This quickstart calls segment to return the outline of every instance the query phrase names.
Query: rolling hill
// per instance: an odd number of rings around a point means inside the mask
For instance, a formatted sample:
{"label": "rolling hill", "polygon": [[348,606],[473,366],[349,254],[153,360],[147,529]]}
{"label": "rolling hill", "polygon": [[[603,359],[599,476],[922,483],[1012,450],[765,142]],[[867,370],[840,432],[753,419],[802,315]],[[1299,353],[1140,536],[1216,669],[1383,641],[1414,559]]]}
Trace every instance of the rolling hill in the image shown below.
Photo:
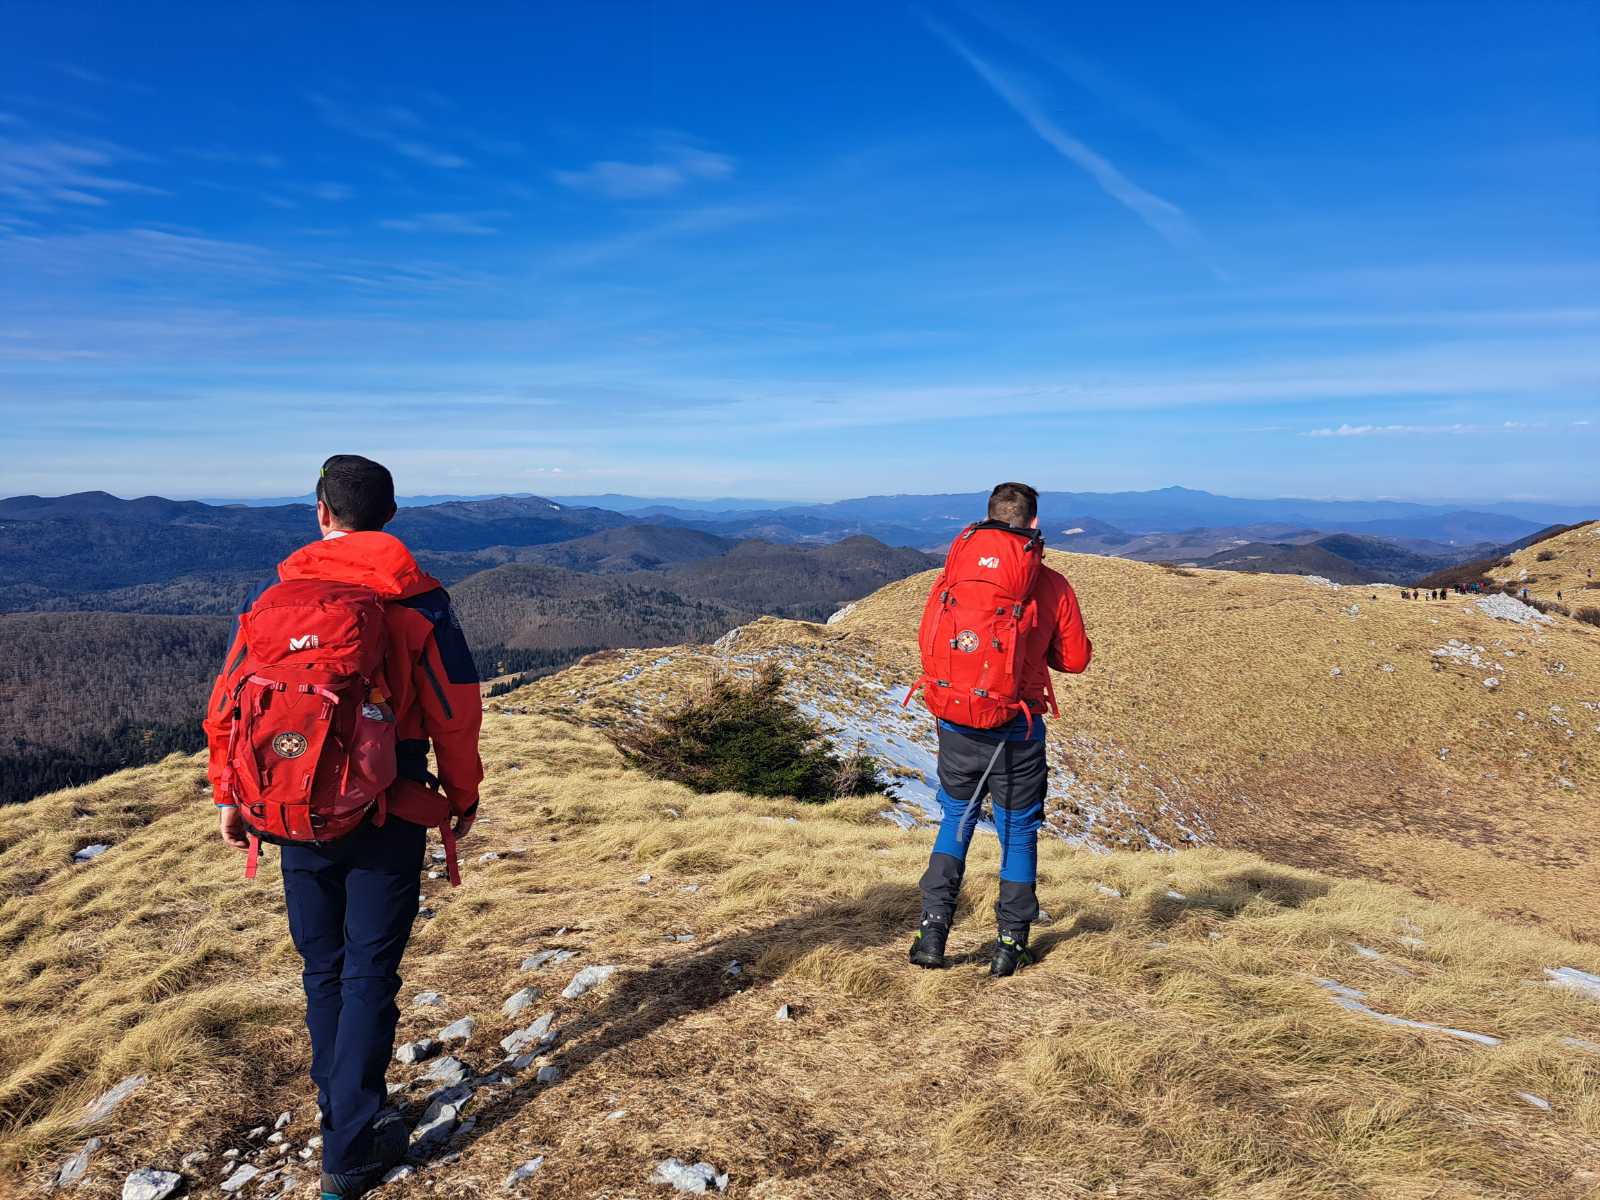
{"label": "rolling hill", "polygon": [[1438,569],[1448,560],[1417,553],[1377,538],[1337,534],[1297,543],[1281,542],[1256,542],[1240,545],[1187,564],[1195,566],[1230,570],[1319,576],[1343,584],[1359,584],[1372,582],[1407,583],[1425,573]]}
{"label": "rolling hill", "polygon": [[[1168,1200],[1578,1200],[1599,1181],[1600,878],[1589,852],[1587,800],[1600,778],[1600,633],[1475,598],[1425,606],[1291,577],[1182,569],[1053,552],[1079,589],[1098,653],[1088,675],[1058,681],[1065,717],[1049,726],[1055,776],[1041,867],[1040,963],[996,984],[978,966],[994,894],[994,840],[980,835],[948,973],[913,972],[903,959],[931,834],[926,813],[929,719],[900,709],[927,575],[887,585],[829,626],[765,618],[707,645],[612,651],[488,702],[485,800],[459,892],[427,879],[401,1002],[403,1038],[426,1036],[469,1014],[463,1123],[438,1155],[383,1191],[397,1198],[501,1193],[512,1169],[542,1155],[540,1167],[509,1187],[527,1197],[655,1195],[649,1173],[668,1155],[728,1171],[730,1198],[1152,1197]],[[40,1190],[94,1137],[80,1196],[112,1198],[134,1166],[181,1169],[200,1193],[246,1164],[263,1173],[248,1196],[311,1187],[299,1151],[315,1131],[298,1005],[298,963],[286,939],[270,855],[253,885],[212,833],[197,759],[177,757],[0,811],[0,1006],[0,1184]],[[811,806],[655,783],[626,766],[602,733],[691,693],[712,670],[748,671],[769,658],[789,665],[791,692],[843,741],[863,740],[894,766],[898,795]],[[532,984],[560,1034],[541,1075],[500,1063],[505,997]],[[436,1090],[425,1065],[392,1068],[396,1106],[415,1122]],[[586,996],[556,996],[582,966],[618,968]],[[284,1152],[249,1132],[285,1111]],[[570,950],[570,962],[534,966],[540,950]]]}
{"label": "rolling hill", "polygon": [[[860,537],[829,545],[776,547],[754,542],[736,543],[688,529],[631,524],[548,546],[506,547],[466,552],[419,552],[424,567],[441,568],[484,678],[546,672],[599,649],[709,640],[762,613],[816,618],[893,580],[928,567],[930,557]],[[193,721],[226,648],[234,617],[268,572],[237,572],[223,588],[218,579],[190,577],[93,593],[89,604],[117,604],[129,611],[0,613],[0,805],[201,743]],[[569,569],[524,558],[544,557],[589,565],[593,571]],[[167,615],[168,607],[217,615]]]}
{"label": "rolling hill", "polygon": [[[304,504],[269,507],[220,506],[150,497],[124,501],[100,491],[52,498],[25,496],[0,500],[0,610],[132,608],[151,612],[150,604],[168,604],[167,612],[215,612],[220,601],[270,574],[276,563],[315,534],[314,511]],[[626,516],[597,509],[570,508],[538,497],[502,498],[403,508],[389,529],[418,551],[469,552],[496,546],[546,544],[630,523]]]}

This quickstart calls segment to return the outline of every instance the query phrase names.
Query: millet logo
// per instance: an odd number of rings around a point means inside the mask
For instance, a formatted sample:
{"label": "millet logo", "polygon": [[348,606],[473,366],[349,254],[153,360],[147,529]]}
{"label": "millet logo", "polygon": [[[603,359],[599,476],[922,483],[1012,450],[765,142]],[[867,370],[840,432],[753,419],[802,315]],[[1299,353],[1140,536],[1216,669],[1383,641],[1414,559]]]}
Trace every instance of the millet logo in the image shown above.
{"label": "millet logo", "polygon": [[984,556],[977,559],[977,566],[984,568],[997,569],[1000,564],[998,556]]}
{"label": "millet logo", "polygon": [[296,651],[320,647],[318,636],[313,634],[289,638],[289,651]]}

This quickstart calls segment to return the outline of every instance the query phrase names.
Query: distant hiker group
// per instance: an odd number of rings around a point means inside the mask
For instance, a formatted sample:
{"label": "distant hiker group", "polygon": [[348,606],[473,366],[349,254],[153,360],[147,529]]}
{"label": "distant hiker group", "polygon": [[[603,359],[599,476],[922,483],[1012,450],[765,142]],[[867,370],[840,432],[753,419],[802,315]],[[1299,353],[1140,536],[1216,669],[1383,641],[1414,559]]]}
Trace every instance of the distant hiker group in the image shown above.
{"label": "distant hiker group", "polygon": [[[357,1198],[378,1185],[409,1150],[406,1124],[382,1115],[398,1017],[399,966],[416,918],[428,827],[439,830],[451,883],[458,883],[454,848],[474,825],[483,770],[477,748],[482,709],[477,672],[446,592],[384,528],[396,512],[393,480],[384,466],[359,456],[339,455],[325,461],[316,487],[319,539],[295,552],[246,607],[206,711],[210,779],[222,841],[246,855],[246,876],[254,877],[263,841],[278,846],[289,930],[301,957],[314,1082],[321,1116],[323,1200]],[[1082,673],[1093,654],[1075,594],[1064,576],[1044,565],[1035,489],[1005,482],[991,493],[986,516],[957,535],[925,606],[919,633],[923,673],[916,686],[937,721],[940,826],[921,885],[922,913],[909,958],[920,967],[942,967],[970,846],[986,798],[1002,849],[991,975],[1008,976],[1029,962],[1029,929],[1038,916],[1036,865],[1048,776],[1043,720],[1059,713],[1049,672]]]}
{"label": "distant hiker group", "polygon": [[1417,599],[1426,600],[1443,600],[1448,598],[1448,588],[1434,588],[1432,589],[1402,589],[1401,598],[1407,600]]}

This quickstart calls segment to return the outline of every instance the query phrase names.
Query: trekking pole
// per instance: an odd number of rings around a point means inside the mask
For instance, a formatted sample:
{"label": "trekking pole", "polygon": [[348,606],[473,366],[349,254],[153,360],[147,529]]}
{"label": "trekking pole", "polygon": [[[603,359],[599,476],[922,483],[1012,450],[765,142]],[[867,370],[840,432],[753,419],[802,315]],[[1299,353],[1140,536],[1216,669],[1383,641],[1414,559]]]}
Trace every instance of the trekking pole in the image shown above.
{"label": "trekking pole", "polygon": [[1001,752],[1007,744],[1005,740],[1001,740],[996,743],[996,747],[969,800],[958,828],[958,844],[965,845],[975,828],[981,811],[981,804],[984,786]]}

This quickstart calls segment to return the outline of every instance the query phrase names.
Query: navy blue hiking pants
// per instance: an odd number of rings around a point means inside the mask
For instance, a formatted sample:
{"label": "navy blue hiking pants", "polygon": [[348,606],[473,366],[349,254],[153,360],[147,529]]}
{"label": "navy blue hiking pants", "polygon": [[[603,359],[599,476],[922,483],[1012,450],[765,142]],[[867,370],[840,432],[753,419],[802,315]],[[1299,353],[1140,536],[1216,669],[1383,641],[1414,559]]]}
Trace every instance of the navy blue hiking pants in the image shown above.
{"label": "navy blue hiking pants", "polygon": [[312,1049],[310,1073],[318,1089],[325,1172],[350,1172],[369,1166],[374,1160],[370,1126],[386,1102],[386,1073],[398,1018],[399,966],[417,911],[426,835],[425,828],[391,816],[381,828],[369,823],[327,845],[284,845],[280,854],[290,932],[303,961],[306,1018]]}
{"label": "navy blue hiking pants", "polygon": [[[926,872],[920,882],[924,912],[949,922],[955,911],[980,805],[969,804],[998,746],[999,751],[982,789],[989,799],[1001,847],[1000,886],[996,914],[999,930],[1024,936],[1039,912],[1036,895],[1037,839],[1042,824],[1047,783],[1047,760],[1043,738],[1004,737],[1009,731],[971,731],[942,722],[939,727],[938,796],[944,815]],[[1034,727],[1043,730],[1038,716]]]}

